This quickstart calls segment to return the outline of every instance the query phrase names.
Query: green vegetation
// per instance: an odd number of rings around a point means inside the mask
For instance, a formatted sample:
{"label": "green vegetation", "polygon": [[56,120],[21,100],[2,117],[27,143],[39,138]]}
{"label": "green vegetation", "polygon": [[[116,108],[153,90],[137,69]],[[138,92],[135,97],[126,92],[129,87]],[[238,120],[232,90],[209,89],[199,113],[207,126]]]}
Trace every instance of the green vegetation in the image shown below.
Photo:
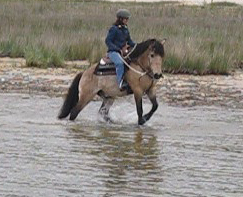
{"label": "green vegetation", "polygon": [[167,3],[118,3],[90,1],[64,1],[10,0],[12,1],[0,0],[0,16],[1,20],[0,33],[0,56],[25,57],[27,61],[27,66],[50,67],[58,67],[63,66],[65,60],[86,59],[93,63],[106,53],[106,47],[104,41],[108,29],[115,19],[115,13],[118,8],[126,8],[130,10],[132,14],[129,25],[131,35],[134,41],[140,42],[149,38],[168,39],[165,45],[166,58],[163,67],[164,71],[173,73],[214,74],[226,74],[239,62],[243,62],[243,27],[242,23],[243,19],[243,7],[238,5],[225,3],[199,6],[189,6]]}

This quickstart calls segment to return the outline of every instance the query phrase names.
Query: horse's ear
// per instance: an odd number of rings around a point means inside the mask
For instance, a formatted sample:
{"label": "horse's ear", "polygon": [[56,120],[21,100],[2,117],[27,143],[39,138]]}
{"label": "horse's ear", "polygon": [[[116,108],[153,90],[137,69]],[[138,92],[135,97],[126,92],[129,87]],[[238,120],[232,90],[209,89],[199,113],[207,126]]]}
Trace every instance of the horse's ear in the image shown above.
{"label": "horse's ear", "polygon": [[166,43],[167,38],[164,38],[161,42],[162,45],[164,45],[165,41]]}

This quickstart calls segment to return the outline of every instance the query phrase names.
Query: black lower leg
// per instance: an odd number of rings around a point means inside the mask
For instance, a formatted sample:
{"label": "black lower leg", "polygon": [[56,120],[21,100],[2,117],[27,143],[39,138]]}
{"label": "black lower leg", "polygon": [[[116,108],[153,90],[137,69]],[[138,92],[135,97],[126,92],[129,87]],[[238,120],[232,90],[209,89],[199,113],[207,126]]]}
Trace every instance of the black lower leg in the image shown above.
{"label": "black lower leg", "polygon": [[143,118],[142,113],[143,115],[142,101],[142,97],[137,97],[139,98],[135,97],[137,110],[138,118],[138,124],[140,125],[142,125],[147,121]]}
{"label": "black lower leg", "polygon": [[75,120],[78,115],[80,111],[79,107],[77,105],[71,110],[69,119],[71,120]]}
{"label": "black lower leg", "polygon": [[143,118],[147,121],[148,121],[156,110],[157,110],[158,106],[157,100],[155,96],[154,98],[151,98],[150,100],[152,104],[152,109],[149,111],[150,112],[143,116]]}

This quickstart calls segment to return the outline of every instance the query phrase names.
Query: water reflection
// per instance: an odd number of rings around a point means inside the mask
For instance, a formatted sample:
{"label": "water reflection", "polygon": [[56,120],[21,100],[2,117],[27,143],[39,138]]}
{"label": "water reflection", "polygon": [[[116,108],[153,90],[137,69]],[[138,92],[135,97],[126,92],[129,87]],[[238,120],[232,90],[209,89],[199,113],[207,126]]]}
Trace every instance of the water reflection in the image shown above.
{"label": "water reflection", "polygon": [[161,164],[158,157],[160,152],[156,135],[149,130],[143,129],[137,127],[131,128],[119,128],[121,129],[105,127],[93,128],[93,132],[88,128],[84,130],[81,126],[76,125],[70,128],[70,134],[73,139],[82,143],[87,140],[92,144],[89,149],[85,149],[86,152],[82,154],[91,154],[96,157],[96,163],[92,163],[92,168],[96,168],[98,171],[96,178],[99,179],[106,188],[105,196],[114,195],[124,195],[128,193],[128,191],[136,194],[146,192],[146,194],[160,194],[159,188],[158,184],[162,182],[162,173]]}

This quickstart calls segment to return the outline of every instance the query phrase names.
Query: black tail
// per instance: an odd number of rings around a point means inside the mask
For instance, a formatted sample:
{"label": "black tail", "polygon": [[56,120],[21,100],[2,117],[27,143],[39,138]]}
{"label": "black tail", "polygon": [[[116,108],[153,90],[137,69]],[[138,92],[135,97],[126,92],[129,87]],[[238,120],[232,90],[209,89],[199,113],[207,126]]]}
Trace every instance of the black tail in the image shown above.
{"label": "black tail", "polygon": [[78,74],[77,74],[72,83],[70,87],[69,88],[68,93],[66,97],[62,107],[58,116],[59,119],[62,119],[68,116],[71,110],[77,103],[79,99],[79,94],[78,96],[79,91],[78,90],[79,82],[81,78],[83,73],[81,72]]}

